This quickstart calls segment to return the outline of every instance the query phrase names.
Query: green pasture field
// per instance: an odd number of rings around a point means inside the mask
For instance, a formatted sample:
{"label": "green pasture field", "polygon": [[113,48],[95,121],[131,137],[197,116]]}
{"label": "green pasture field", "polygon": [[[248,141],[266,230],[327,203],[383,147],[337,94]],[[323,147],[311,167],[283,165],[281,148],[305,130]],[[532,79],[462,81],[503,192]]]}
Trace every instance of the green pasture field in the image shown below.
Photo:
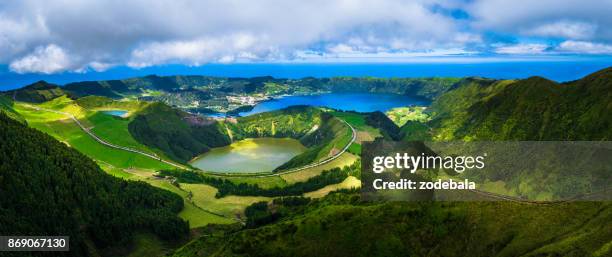
{"label": "green pasture field", "polygon": [[293,184],[298,182],[302,182],[306,181],[310,178],[321,174],[325,170],[329,170],[336,167],[340,167],[348,166],[352,164],[360,158],[350,153],[346,152],[334,160],[319,166],[306,169],[296,172],[280,175],[283,180],[288,184]]}
{"label": "green pasture field", "polygon": [[222,214],[225,217],[244,218],[244,210],[250,205],[257,202],[266,201],[270,201],[273,199],[269,197],[247,196],[226,196],[222,198],[214,198],[218,190],[211,186],[203,184],[180,184],[181,188],[186,191],[192,193],[192,200],[194,204],[201,207],[216,213]]}
{"label": "green pasture field", "polygon": [[[169,165],[142,155],[113,148],[103,145],[81,130],[76,123],[64,115],[42,110],[35,110],[19,103],[15,104],[15,110],[27,121],[29,126],[42,131],[50,135],[83,153],[92,159],[107,163],[115,167],[122,168],[137,168],[158,170],[161,169],[169,169],[174,168]],[[58,110],[80,115],[85,115],[86,112],[77,106],[69,104],[63,99],[58,98],[40,105],[41,107]],[[125,138],[134,139],[127,135],[123,134]],[[120,134],[122,130],[118,130],[115,135]],[[121,144],[111,140],[107,140],[112,143]],[[123,139],[124,141],[130,139]],[[83,119],[79,119],[83,122]]]}

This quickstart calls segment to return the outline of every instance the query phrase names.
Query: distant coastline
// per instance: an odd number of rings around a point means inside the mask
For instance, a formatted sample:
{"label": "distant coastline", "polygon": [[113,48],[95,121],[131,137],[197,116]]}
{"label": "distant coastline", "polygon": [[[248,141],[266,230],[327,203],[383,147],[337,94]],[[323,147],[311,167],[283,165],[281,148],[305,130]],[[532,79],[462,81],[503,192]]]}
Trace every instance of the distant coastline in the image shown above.
{"label": "distant coastline", "polygon": [[138,69],[123,67],[112,68],[104,72],[100,72],[45,74],[18,74],[10,72],[7,66],[0,66],[0,91],[19,88],[40,80],[62,85],[73,82],[121,79],[144,76],[154,74],[162,76],[177,75],[199,75],[223,77],[243,77],[270,76],[277,78],[284,78],[297,79],[307,77],[315,77],[319,78],[343,76],[356,77],[379,77],[383,78],[400,77],[411,78],[434,77],[462,77],[475,76],[502,79],[526,78],[532,76],[541,76],[559,82],[575,80],[601,69],[612,66],[612,59],[608,58],[595,59],[555,61],[524,61],[469,63],[312,63],[294,64],[272,63],[242,64],[210,64],[194,67],[188,67],[176,65]]}

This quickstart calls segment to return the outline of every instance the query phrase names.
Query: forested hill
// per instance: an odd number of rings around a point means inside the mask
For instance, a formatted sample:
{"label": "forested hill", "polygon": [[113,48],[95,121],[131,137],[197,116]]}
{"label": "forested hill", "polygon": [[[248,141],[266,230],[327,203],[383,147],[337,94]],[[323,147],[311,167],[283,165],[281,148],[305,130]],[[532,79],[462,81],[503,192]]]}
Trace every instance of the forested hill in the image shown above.
{"label": "forested hill", "polygon": [[160,150],[176,161],[186,162],[198,155],[207,152],[210,148],[228,145],[233,141],[241,140],[247,138],[271,137],[284,138],[288,137],[300,140],[309,150],[297,156],[289,163],[280,168],[287,169],[313,162],[328,157],[333,152],[343,148],[352,137],[352,132],[347,125],[325,113],[320,108],[305,106],[293,106],[285,109],[222,121],[218,121],[210,118],[190,114],[162,103],[153,103],[136,113],[128,128],[134,138],[143,144]]}
{"label": "forested hill", "polygon": [[193,115],[171,107],[161,103],[153,103],[137,113],[134,119],[128,124],[129,131],[136,140],[148,146],[159,149],[176,161],[186,162],[199,154],[207,151],[211,148],[230,144],[231,140],[224,128],[216,121],[212,119],[200,116]]}
{"label": "forested hill", "polygon": [[45,102],[66,94],[58,85],[48,83],[44,81],[39,81],[34,83],[23,88],[5,92],[5,96],[18,101],[31,102],[36,103],[40,103]]}
{"label": "forested hill", "polygon": [[44,81],[40,81],[26,87],[4,93],[12,96],[16,91],[19,101],[38,102],[45,101],[64,94],[68,94],[73,98],[77,98],[90,95],[102,96],[117,99],[132,95],[139,95],[147,91],[154,91],[172,93],[188,92],[197,94],[199,98],[204,99],[220,94],[240,94],[263,93],[286,94],[324,92],[328,91],[341,92],[365,92],[388,93],[416,96],[429,99],[434,99],[446,91],[460,80],[456,78],[368,78],[342,77],[289,79],[275,78],[268,76],[263,77],[239,78],[215,77],[194,75],[186,76],[164,76],[148,75],[150,76],[132,78],[120,80],[88,81],[69,83],[61,87]]}
{"label": "forested hill", "polygon": [[535,77],[514,81],[497,81],[481,79],[470,79],[464,81],[432,103],[430,110],[433,118],[428,125],[433,128],[434,139],[441,140],[466,139],[477,140],[612,140],[612,68],[607,68],[575,81],[561,84],[539,77]]}
{"label": "forested hill", "polygon": [[[54,252],[47,256],[87,256],[94,252],[128,244],[135,230],[150,231],[165,239],[174,239],[186,236],[188,232],[188,224],[175,215],[183,208],[183,202],[180,197],[170,192],[155,188],[143,182],[130,182],[107,175],[91,160],[82,154],[47,135],[13,120],[0,111],[0,196],[0,230],[3,235],[63,235],[70,236],[70,252]],[[38,256],[45,254],[33,252],[24,254]],[[23,252],[18,252],[13,256],[24,256]]]}
{"label": "forested hill", "polygon": [[181,257],[204,256],[208,257],[251,256],[327,256],[332,257],[355,256],[483,256],[531,256],[608,256],[612,253],[609,244],[612,234],[612,228],[609,221],[612,217],[612,205],[608,202],[580,202],[550,205],[532,205],[513,202],[362,202],[357,191],[350,192],[334,192],[322,199],[287,198],[276,200],[271,204],[255,204],[247,209],[248,223],[272,223],[232,233],[217,233],[201,237],[178,249],[172,256]]}
{"label": "forested hill", "polygon": [[262,77],[242,78],[215,77],[194,75],[188,76],[162,76],[150,75],[148,76],[121,80],[93,81],[70,83],[64,86],[65,90],[78,97],[86,95],[100,95],[115,98],[132,93],[139,93],[143,90],[152,90],[170,92],[193,89],[205,89],[202,93],[215,95],[215,91],[227,93],[264,93],[272,91],[282,91],[282,93],[291,94],[301,92],[311,92],[328,91],[341,92],[348,91],[388,93],[419,96],[424,98],[433,99],[447,90],[460,79],[453,78],[366,78],[344,77],[322,78],[285,79],[266,76]]}
{"label": "forested hill", "polygon": [[[610,244],[612,237],[612,206],[610,202],[589,201],[537,204],[506,201],[491,202],[366,202],[361,200],[357,191],[351,192],[344,191],[331,194],[322,199],[311,200],[275,201],[271,204],[252,205],[246,212],[249,220],[263,222],[257,227],[236,232],[202,237],[177,250],[173,256],[578,256],[612,256]],[[612,69],[606,69],[576,81],[560,84],[538,77],[521,80],[498,81],[478,78],[464,79],[436,101],[430,109],[434,119],[430,123],[404,126],[401,133],[412,133],[405,128],[421,126],[440,140],[478,139],[483,140],[609,140],[611,131],[612,100]],[[542,179],[541,174],[509,174],[520,179],[522,187],[529,188],[528,181]],[[369,119],[372,126],[389,124],[376,115]],[[390,138],[397,129],[390,126],[383,132]]]}

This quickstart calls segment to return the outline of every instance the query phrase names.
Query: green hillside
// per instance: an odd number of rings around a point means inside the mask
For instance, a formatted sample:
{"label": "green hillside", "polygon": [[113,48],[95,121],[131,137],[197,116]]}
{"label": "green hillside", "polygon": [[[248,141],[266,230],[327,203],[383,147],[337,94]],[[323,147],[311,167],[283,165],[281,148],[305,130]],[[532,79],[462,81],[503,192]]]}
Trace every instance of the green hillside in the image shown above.
{"label": "green hillside", "polygon": [[230,129],[234,140],[241,140],[246,138],[269,137],[289,137],[299,139],[308,134],[314,128],[318,127],[322,121],[321,116],[322,112],[320,109],[306,106],[294,106],[281,110],[261,113],[245,117],[236,118],[236,122],[226,121],[226,126]]}
{"label": "green hillside", "polygon": [[246,138],[269,137],[288,137],[300,140],[301,143],[308,148],[305,152],[291,159],[291,160],[277,168],[276,171],[299,167],[330,156],[339,151],[351,140],[352,133],[349,127],[340,120],[325,112],[318,108],[305,106],[294,106],[281,110],[257,114],[245,117],[239,117],[235,123],[229,122],[225,123],[230,130],[234,140],[240,140]]}
{"label": "green hillside", "polygon": [[612,74],[612,67],[592,74],[580,80],[561,84],[538,77],[515,81],[495,81],[472,79],[462,84],[441,97],[433,103],[430,109],[433,113],[432,120],[429,124],[434,130],[434,139],[439,140],[461,139],[469,140],[608,140],[612,138]]}
{"label": "green hillside", "polygon": [[349,143],[352,136],[350,128],[340,120],[318,108],[303,106],[295,106],[277,111],[262,113],[246,117],[241,117],[234,120],[230,119],[220,122],[213,119],[189,114],[161,103],[152,103],[136,113],[129,125],[129,131],[137,141],[143,144],[160,150],[177,161],[186,162],[198,155],[207,151],[211,148],[228,145],[233,141],[249,138],[272,137],[297,139],[310,148],[277,169],[282,170],[300,166],[332,156]]}
{"label": "green hillside", "polygon": [[457,78],[389,78],[391,79],[366,77],[367,78],[345,77],[335,77],[328,79],[321,79],[325,87],[334,92],[361,92],[388,93],[415,96],[430,99],[434,99],[448,90],[460,80]]}
{"label": "green hillside", "polygon": [[[128,125],[130,117],[124,118],[108,115],[101,112],[109,109],[116,109],[116,107],[108,107],[102,100],[96,105],[92,100],[99,97],[86,97],[81,99],[90,102],[91,108],[85,108],[77,103],[80,99],[76,101],[65,96],[61,96],[45,103],[37,104],[31,104],[20,102],[15,102],[13,108],[27,123],[31,127],[46,133],[84,154],[95,161],[105,163],[118,168],[130,169],[134,168],[141,169],[161,169],[170,168],[171,166],[154,159],[138,154],[108,147],[98,142],[85,132],[65,114],[55,113],[53,111],[65,112],[75,116],[85,126],[99,137],[109,142],[119,145],[133,148],[150,153],[156,152],[135,140],[128,131]],[[138,110],[138,108],[127,108],[130,103],[120,102],[121,108],[131,112]],[[130,105],[139,106],[138,102]],[[159,151],[158,156],[164,156]]]}
{"label": "green hillside", "polygon": [[[328,196],[322,200],[286,203],[275,201],[271,204],[255,204],[247,209],[248,224],[257,224],[249,229],[217,231],[195,240],[176,251],[174,256],[608,256],[612,255],[612,205],[608,202],[581,202],[538,204],[514,202],[361,202],[360,195],[353,192],[341,191]],[[427,122],[412,121],[399,128],[378,115],[372,116],[368,125],[379,128],[385,137],[392,139],[396,132],[404,140],[432,139],[439,140],[606,140],[610,138],[611,69],[606,69],[576,81],[560,84],[539,78],[511,81],[500,81],[477,78],[463,79],[438,98],[427,111],[432,120]],[[515,174],[525,181],[532,174]],[[369,119],[362,115],[362,124]]]}
{"label": "green hillside", "polygon": [[[104,254],[117,247],[127,247],[136,232],[139,249],[155,251],[156,239],[142,240],[141,232],[163,239],[183,237],[190,226],[195,240],[175,251],[175,256],[612,256],[612,205],[608,202],[577,202],[538,204],[512,202],[363,202],[357,191],[343,189],[322,199],[306,199],[298,196],[340,184],[348,179],[360,179],[359,162],[344,169],[333,167],[315,173],[293,174],[303,179],[287,179],[285,175],[274,177],[220,177],[192,171],[171,170],[157,160],[106,147],[96,142],[63,115],[34,108],[41,107],[73,114],[97,135],[109,141],[185,162],[213,147],[228,145],[233,141],[254,137],[291,137],[299,140],[309,149],[277,169],[289,169],[331,156],[347,144],[353,135],[344,120],[357,130],[357,140],[349,150],[358,153],[362,143],[380,136],[394,140],[609,140],[612,133],[612,67],[576,81],[561,84],[537,77],[520,80],[494,80],[479,78],[451,79],[396,79],[346,78],[285,80],[268,77],[246,78],[218,78],[198,76],[152,76],[123,80],[74,83],[66,86],[65,92],[76,99],[44,93],[52,88],[39,87],[30,99],[54,99],[40,104],[12,103],[10,94],[0,98],[0,109],[16,118],[24,117],[29,126],[46,132],[81,153],[0,114],[0,159],[0,194],[7,195],[19,194],[25,197],[1,199],[0,219],[0,230],[68,233],[77,241],[76,256],[87,255],[91,243]],[[418,111],[423,117],[406,121],[400,116],[410,112],[396,110],[391,119],[383,113],[333,112],[323,108],[300,106],[244,117],[219,120],[196,116],[168,104],[137,101],[143,96],[171,101],[181,98],[190,105],[195,101],[234,94],[288,93],[293,90],[301,92],[326,91],[362,91],[414,95],[435,100],[429,108]],[[518,172],[510,174],[486,174],[478,179],[500,186],[490,178],[513,178],[505,186],[529,189],[529,181],[547,174]],[[103,174],[98,165],[113,174],[164,188],[178,195],[155,189],[142,182],[127,182]],[[17,218],[16,206],[32,206],[33,213]],[[105,114],[105,110],[125,110],[129,113],[122,118]],[[217,225],[233,222],[245,216],[245,227]],[[43,216],[61,220],[53,225],[41,221]],[[176,214],[189,221],[189,225],[177,218]],[[97,165],[82,155],[97,159]],[[24,220],[14,226],[14,220]]]}
{"label": "green hillside", "polygon": [[153,103],[135,114],[136,115],[129,124],[129,131],[134,138],[141,143],[150,147],[159,149],[167,155],[177,161],[186,162],[199,154],[207,151],[212,147],[218,147],[230,144],[230,139],[219,123],[213,120],[199,116],[194,116],[161,103]]}
{"label": "green hillside", "polygon": [[374,203],[360,202],[358,193],[335,193],[319,200],[282,203],[276,200],[272,206],[264,206],[246,213],[261,223],[273,222],[273,224],[237,232],[217,233],[199,238],[176,251],[173,256],[609,256],[612,250],[609,246],[612,235],[612,206],[608,203],[590,202],[544,206],[505,202],[440,203],[428,202],[414,203]]}
{"label": "green hillside", "polygon": [[365,78],[347,77],[319,78],[305,78],[300,80],[277,78],[269,76],[246,78],[215,77],[190,75],[186,76],[166,76],[148,75],[150,76],[132,78],[120,80],[92,81],[77,82],[66,84],[63,89],[77,96],[96,95],[117,98],[125,95],[142,93],[147,90],[169,92],[181,89],[205,89],[213,86],[223,92],[242,93],[266,93],[283,94],[301,92],[331,91],[338,92],[365,92],[388,93],[412,95],[432,99],[443,93],[460,80],[456,78],[377,78],[369,77]]}
{"label": "green hillside", "polygon": [[277,171],[285,170],[303,166],[307,164],[326,159],[341,151],[350,141],[352,137],[352,131],[344,122],[328,113],[321,113],[319,117],[321,121],[317,129],[303,136],[300,140],[304,146],[310,147],[305,152],[293,158],[284,164],[275,169]]}
{"label": "green hillside", "polygon": [[8,97],[12,98],[18,101],[28,102],[33,103],[40,103],[45,102],[66,94],[58,85],[48,83],[44,81],[39,81],[37,82],[19,89],[14,90],[3,93]]}
{"label": "green hillside", "polygon": [[169,192],[155,188],[143,182],[130,182],[107,175],[91,160],[82,154],[49,136],[0,114],[0,195],[17,197],[0,197],[0,232],[10,235],[70,235],[70,252],[59,255],[72,256],[87,256],[97,249],[104,251],[108,248],[128,245],[135,230],[150,231],[165,239],[175,239],[187,236],[188,224],[175,215],[183,208],[183,202],[180,197]]}
{"label": "green hillside", "polygon": [[4,96],[0,95],[0,112],[6,115],[11,118],[21,122],[25,122],[25,121],[21,115],[15,111],[13,107],[14,105],[13,101],[8,98]]}

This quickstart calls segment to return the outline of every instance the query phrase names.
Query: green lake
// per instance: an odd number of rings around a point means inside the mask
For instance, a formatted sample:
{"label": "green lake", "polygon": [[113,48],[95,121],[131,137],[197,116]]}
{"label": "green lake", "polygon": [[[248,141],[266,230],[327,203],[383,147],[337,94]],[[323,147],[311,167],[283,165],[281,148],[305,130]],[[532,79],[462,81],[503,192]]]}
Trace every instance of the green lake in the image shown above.
{"label": "green lake", "polygon": [[270,172],[295,156],[307,150],[298,140],[287,138],[255,138],[253,139],[247,139],[235,142],[228,146],[215,148],[211,149],[210,151],[199,156],[190,163],[193,166],[205,171],[245,173],[262,172]]}

